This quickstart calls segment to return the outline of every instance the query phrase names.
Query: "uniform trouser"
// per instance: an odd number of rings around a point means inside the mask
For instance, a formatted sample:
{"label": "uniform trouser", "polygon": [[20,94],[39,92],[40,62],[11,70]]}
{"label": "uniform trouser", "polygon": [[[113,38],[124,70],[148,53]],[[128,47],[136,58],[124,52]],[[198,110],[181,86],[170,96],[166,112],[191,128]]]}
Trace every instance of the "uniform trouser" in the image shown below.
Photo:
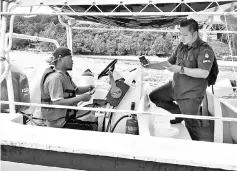
{"label": "uniform trouser", "polygon": [[[151,92],[149,96],[151,101],[157,105],[159,107],[161,107],[169,111],[169,112],[179,114],[198,115],[201,103],[202,103],[203,98],[202,97],[192,98],[179,100],[175,101],[178,103],[174,103],[173,92],[172,86],[172,82],[171,81]],[[199,140],[200,138],[200,133],[201,125],[199,120],[195,119],[183,119],[185,120],[185,124],[188,130],[190,135],[193,140]]]}

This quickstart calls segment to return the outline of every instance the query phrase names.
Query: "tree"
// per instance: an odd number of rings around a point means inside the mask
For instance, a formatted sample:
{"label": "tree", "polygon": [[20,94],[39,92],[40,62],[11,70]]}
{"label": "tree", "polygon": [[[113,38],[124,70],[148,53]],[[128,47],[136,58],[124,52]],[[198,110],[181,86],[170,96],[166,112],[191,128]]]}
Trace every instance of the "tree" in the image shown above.
{"label": "tree", "polygon": [[[173,53],[174,49],[178,46],[178,41],[175,37],[176,33],[141,32],[123,31],[89,30],[73,30],[73,52],[76,54],[89,54],[112,55],[158,55],[163,54],[163,56],[167,56]],[[16,33],[24,34],[33,35],[54,39],[58,41],[61,46],[67,46],[66,28],[60,24],[56,16],[38,16],[27,18],[17,16],[14,23],[13,30]],[[28,47],[30,43],[26,40],[13,39],[13,49],[24,49]],[[39,44],[41,51],[53,51],[56,47],[51,43],[40,42]],[[233,34],[232,39],[232,45],[234,50],[234,54],[237,55],[237,40],[237,36]],[[217,49],[218,53],[217,55],[227,52],[226,48]],[[89,27],[89,24],[83,24],[82,27]],[[105,28],[113,28],[112,26],[108,26]],[[227,42],[226,36],[223,39]],[[9,22],[8,27],[9,29]]]}

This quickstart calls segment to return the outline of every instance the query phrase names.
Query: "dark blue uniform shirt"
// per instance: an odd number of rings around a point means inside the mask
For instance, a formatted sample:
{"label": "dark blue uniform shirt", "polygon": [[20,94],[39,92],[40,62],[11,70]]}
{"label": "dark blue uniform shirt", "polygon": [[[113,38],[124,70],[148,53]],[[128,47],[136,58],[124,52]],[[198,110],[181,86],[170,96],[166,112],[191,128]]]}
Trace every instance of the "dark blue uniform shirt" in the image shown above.
{"label": "dark blue uniform shirt", "polygon": [[[215,57],[214,53],[211,47],[205,42],[204,42],[198,37],[196,41],[189,48],[187,45],[183,45],[183,43],[180,43],[175,52],[168,60],[172,65],[176,65],[183,66],[189,68],[198,68],[210,71]],[[203,97],[206,89],[207,87],[207,79],[203,78],[196,78],[182,74],[178,73],[174,73],[173,78],[173,82],[174,98],[175,100],[193,98],[199,97]]]}

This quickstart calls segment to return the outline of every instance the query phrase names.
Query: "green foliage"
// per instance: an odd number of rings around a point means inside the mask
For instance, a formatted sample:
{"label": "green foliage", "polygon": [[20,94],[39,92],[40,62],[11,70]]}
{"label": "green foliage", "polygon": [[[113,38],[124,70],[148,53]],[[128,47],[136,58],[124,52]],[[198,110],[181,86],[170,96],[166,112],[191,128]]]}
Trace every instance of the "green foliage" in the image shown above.
{"label": "green foliage", "polygon": [[[178,36],[174,33],[143,32],[120,31],[90,30],[78,29],[73,31],[73,52],[76,54],[101,55],[150,55],[167,56],[171,55],[174,51],[178,44],[178,40],[174,37]],[[67,46],[67,40],[66,31],[65,27],[60,24],[56,16],[37,16],[29,18],[19,16],[15,18],[14,27],[14,32],[17,33],[50,38],[55,39],[59,42],[60,46]],[[31,48],[33,42],[25,40],[13,39],[13,49],[24,49]],[[54,44],[43,42],[39,42],[35,48],[41,51],[53,51],[55,48]],[[220,48],[217,46],[213,48],[216,53],[217,57],[228,52],[228,48]],[[89,24],[84,24],[83,27],[89,27]],[[113,28],[108,26],[107,28]]]}

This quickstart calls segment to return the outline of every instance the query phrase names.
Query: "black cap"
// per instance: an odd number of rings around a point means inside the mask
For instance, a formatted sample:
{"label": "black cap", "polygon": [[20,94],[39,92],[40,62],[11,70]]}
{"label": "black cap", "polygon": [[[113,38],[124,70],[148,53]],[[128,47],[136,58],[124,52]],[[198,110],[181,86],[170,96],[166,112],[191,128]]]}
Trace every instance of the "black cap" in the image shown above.
{"label": "black cap", "polygon": [[55,64],[55,60],[56,61],[61,58],[63,57],[72,55],[71,52],[71,50],[65,47],[60,47],[56,49],[55,50],[52,55],[53,55],[53,56],[47,59],[46,58],[46,62],[50,63],[51,64]]}
{"label": "black cap", "polygon": [[58,48],[53,52],[53,56],[55,60],[58,58],[60,58],[71,55],[71,50],[65,47],[60,47]]}

